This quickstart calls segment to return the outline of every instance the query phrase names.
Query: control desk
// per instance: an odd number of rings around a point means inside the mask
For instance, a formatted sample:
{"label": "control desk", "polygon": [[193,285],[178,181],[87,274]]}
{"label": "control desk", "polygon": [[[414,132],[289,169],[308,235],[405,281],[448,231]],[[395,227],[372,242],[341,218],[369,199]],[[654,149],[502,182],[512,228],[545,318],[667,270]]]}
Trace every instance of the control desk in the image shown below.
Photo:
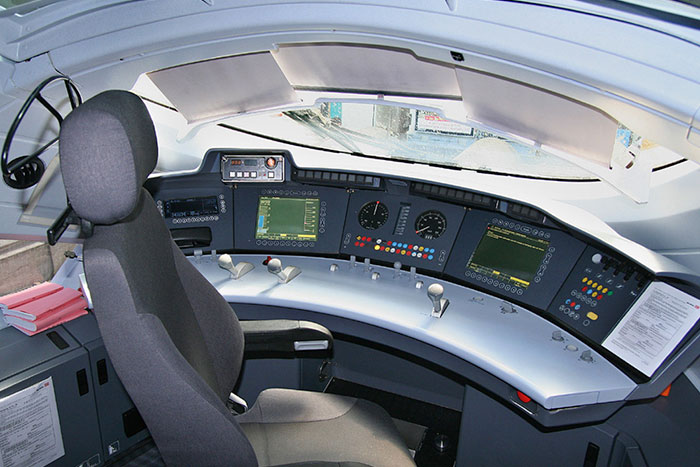
{"label": "control desk", "polygon": [[[683,370],[680,360],[690,362],[700,354],[697,325],[700,302],[695,284],[662,282],[657,271],[632,259],[603,242],[555,220],[535,207],[463,189],[372,174],[298,168],[288,151],[210,149],[198,173],[149,179],[147,185],[176,241],[192,257],[192,261],[231,303],[253,303],[309,310],[372,324],[451,352],[528,395],[547,410],[641,398]],[[220,253],[231,253],[235,262],[248,261],[255,269],[234,281],[215,261]],[[280,282],[261,265],[270,256],[280,256],[283,266],[296,265],[295,279]],[[437,314],[430,311],[442,303],[425,295],[429,285],[440,284],[446,308]]]}

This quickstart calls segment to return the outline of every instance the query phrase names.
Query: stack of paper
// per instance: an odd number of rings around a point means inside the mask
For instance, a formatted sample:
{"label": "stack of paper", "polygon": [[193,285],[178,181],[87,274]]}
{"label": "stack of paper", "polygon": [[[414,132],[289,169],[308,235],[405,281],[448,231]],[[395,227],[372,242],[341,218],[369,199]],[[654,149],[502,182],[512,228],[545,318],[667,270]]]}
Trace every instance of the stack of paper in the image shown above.
{"label": "stack of paper", "polygon": [[30,336],[73,319],[86,313],[87,302],[79,291],[51,283],[43,283],[19,292],[0,297],[0,309],[6,322]]}

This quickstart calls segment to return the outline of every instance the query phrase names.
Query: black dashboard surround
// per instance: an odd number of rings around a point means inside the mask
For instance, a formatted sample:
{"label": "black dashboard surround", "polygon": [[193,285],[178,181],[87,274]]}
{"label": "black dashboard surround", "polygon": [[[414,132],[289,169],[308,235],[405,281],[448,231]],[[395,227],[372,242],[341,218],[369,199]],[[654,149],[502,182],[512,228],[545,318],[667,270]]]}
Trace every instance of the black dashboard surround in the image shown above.
{"label": "black dashboard surround", "polygon": [[[146,184],[168,225],[186,253],[208,251],[338,257],[369,261],[406,270],[414,267],[418,272],[480,290],[526,308],[578,336],[638,382],[646,379],[610,354],[601,345],[653,277],[648,271],[580,234],[568,231],[535,208],[468,190],[368,174],[297,168],[289,151],[211,149],[196,173],[152,178]],[[189,231],[197,233],[196,238],[188,238]]]}

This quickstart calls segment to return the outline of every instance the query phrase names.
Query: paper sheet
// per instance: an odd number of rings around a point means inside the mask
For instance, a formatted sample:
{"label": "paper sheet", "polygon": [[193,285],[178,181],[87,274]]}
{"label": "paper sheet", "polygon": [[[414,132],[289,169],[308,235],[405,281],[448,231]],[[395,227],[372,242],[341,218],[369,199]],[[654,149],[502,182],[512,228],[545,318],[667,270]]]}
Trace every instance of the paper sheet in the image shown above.
{"label": "paper sheet", "polygon": [[65,454],[58,415],[53,383],[50,377],[25,389],[0,399],[0,467],[38,467],[47,465]]}
{"label": "paper sheet", "polygon": [[670,354],[697,321],[700,316],[700,299],[695,298],[665,283],[654,282],[644,292],[605,340],[603,346],[646,375],[650,377]]}

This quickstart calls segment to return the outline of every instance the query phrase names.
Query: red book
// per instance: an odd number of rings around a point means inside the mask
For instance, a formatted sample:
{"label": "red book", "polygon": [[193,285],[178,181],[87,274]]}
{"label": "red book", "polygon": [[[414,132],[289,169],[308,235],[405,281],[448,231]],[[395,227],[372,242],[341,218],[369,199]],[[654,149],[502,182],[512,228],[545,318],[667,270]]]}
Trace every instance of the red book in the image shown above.
{"label": "red book", "polygon": [[26,320],[33,321],[39,319],[45,315],[51,314],[56,310],[61,309],[67,305],[79,301],[84,302],[81,295],[77,290],[61,287],[61,289],[50,294],[45,295],[12,307],[2,312],[7,317],[13,316]]}
{"label": "red book", "polygon": [[21,291],[0,297],[0,311],[4,312],[8,309],[16,308],[27,303],[55,293],[63,289],[60,285],[48,282],[46,282]]}
{"label": "red book", "polygon": [[85,309],[87,303],[81,296],[78,299],[66,304],[62,307],[57,308],[51,313],[42,315],[42,317],[33,321],[24,320],[15,316],[9,316],[5,315],[6,322],[26,334],[30,336],[88,313]]}

